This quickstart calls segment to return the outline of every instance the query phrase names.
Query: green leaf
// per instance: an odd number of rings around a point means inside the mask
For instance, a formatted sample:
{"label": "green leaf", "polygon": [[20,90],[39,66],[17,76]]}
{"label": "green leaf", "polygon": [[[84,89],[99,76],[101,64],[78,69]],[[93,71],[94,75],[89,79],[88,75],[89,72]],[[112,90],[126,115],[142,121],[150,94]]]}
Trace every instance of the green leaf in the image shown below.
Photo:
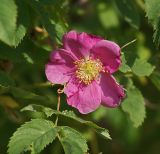
{"label": "green leaf", "polygon": [[101,127],[90,121],[87,121],[80,118],[75,115],[73,111],[66,111],[68,110],[64,111],[60,113],[59,114],[58,112],[54,114],[57,114],[58,113],[59,115],[64,116],[68,118],[70,118],[82,124],[89,126],[89,127],[94,129],[94,130],[105,138],[107,139],[111,139],[111,138],[107,129]]}
{"label": "green leaf", "polygon": [[145,0],[146,8],[146,12],[147,16],[153,27],[155,31],[153,37],[155,44],[156,42],[157,48],[160,44],[160,0]]}
{"label": "green leaf", "polygon": [[55,26],[51,20],[49,12],[45,9],[44,5],[38,1],[32,0],[30,0],[29,4],[30,2],[30,4],[35,10],[39,16],[40,18],[40,20],[45,28],[49,34],[52,40],[55,41],[56,35],[56,33]]}
{"label": "green leaf", "polygon": [[55,125],[50,121],[42,119],[35,119],[28,122],[26,123],[19,128],[18,129],[13,135],[10,140],[8,147],[8,153],[11,154],[19,154],[23,152],[23,151],[27,151],[29,150],[34,152],[32,153],[36,153],[36,154],[43,150],[46,146],[47,145],[53,141],[56,137],[59,130],[59,128],[53,126]]}
{"label": "green leaf", "polygon": [[132,67],[132,69],[133,73],[137,75],[138,76],[149,76],[153,71],[155,67],[153,66],[149,63],[144,60],[138,59],[136,59]]}
{"label": "green leaf", "polygon": [[150,76],[150,78],[152,82],[159,91],[160,91],[160,73],[159,72],[155,72],[151,74],[153,75]]}
{"label": "green leaf", "polygon": [[154,24],[156,24],[157,17],[159,17],[160,15],[160,0],[145,0],[146,8],[146,13],[148,17],[149,20]]}
{"label": "green leaf", "polygon": [[69,127],[65,126],[63,127],[61,127],[59,134],[59,139],[64,149],[65,153],[66,154],[83,154],[87,153],[88,148],[87,143],[87,141],[85,139],[80,133],[73,129]]}
{"label": "green leaf", "polygon": [[21,109],[21,112],[26,111],[38,112],[42,112],[43,113],[48,117],[52,116],[54,114],[54,110],[50,108],[39,105],[29,105]]}
{"label": "green leaf", "polygon": [[37,94],[27,90],[25,90],[21,88],[14,87],[10,87],[9,90],[10,93],[16,98],[25,99],[26,100],[30,100],[45,101],[50,101],[50,99],[49,98],[45,96],[41,96]]}
{"label": "green leaf", "polygon": [[[40,18],[40,21],[41,23],[44,27],[48,33],[52,40],[53,41],[55,41],[60,44],[61,38],[64,33],[66,30],[66,23],[63,18],[60,14],[61,9],[63,12],[63,0],[59,1],[42,1],[44,0],[37,1],[33,0],[29,0],[29,3],[34,9]],[[54,13],[52,9],[48,9],[45,4],[49,4],[53,6],[54,6]],[[59,5],[60,4],[62,5]]]}
{"label": "green leaf", "polygon": [[140,91],[136,88],[132,86],[132,87],[129,88],[127,92],[127,97],[122,103],[122,109],[129,114],[130,118],[133,123],[134,126],[136,127],[140,126],[143,122],[146,115],[145,106],[144,99]]}
{"label": "green leaf", "polygon": [[[3,81],[4,79],[3,84],[5,84],[5,86],[3,85],[1,86],[0,84],[0,93],[8,93],[10,94],[17,99],[24,100],[34,101],[38,101],[39,103],[42,102],[44,103],[45,102],[50,104],[52,102],[49,97],[36,94],[36,93],[26,90],[23,89],[18,87],[13,87],[15,86],[9,85],[7,87],[8,82],[7,84],[4,78]],[[1,80],[1,76],[0,78]],[[11,80],[10,82],[12,82]]]}
{"label": "green leaf", "polygon": [[[1,53],[0,54],[0,59],[3,59],[12,61],[18,63],[37,64],[38,62],[38,64],[43,62],[43,66],[44,64],[48,58],[48,51],[47,51],[43,49],[39,46],[37,46],[34,42],[29,39],[27,39],[21,43],[18,47],[14,48],[10,47],[5,44],[1,42],[0,43],[0,49]],[[38,57],[37,55],[38,53]]]}
{"label": "green leaf", "polygon": [[116,27],[120,24],[119,23],[118,17],[116,13],[112,8],[108,7],[106,3],[99,3],[97,7],[98,7],[98,13],[99,19],[103,27],[107,29],[109,28]]}
{"label": "green leaf", "polygon": [[15,46],[17,46],[21,41],[25,35],[27,31],[27,27],[28,28],[30,23],[29,10],[27,5],[25,1],[23,0],[16,0],[18,7],[18,13],[17,24],[17,28],[15,32],[14,45]]}
{"label": "green leaf", "polygon": [[1,71],[0,72],[0,86],[6,86],[4,87],[13,86],[15,85],[14,79],[13,81],[5,72]]}
{"label": "green leaf", "polygon": [[160,17],[158,17],[157,22],[155,26],[155,31],[153,36],[153,40],[158,48],[160,45]]}
{"label": "green leaf", "polygon": [[[51,116],[53,114],[54,114],[68,118],[69,118],[78,122],[79,123],[83,124],[90,127],[91,128],[93,128],[97,133],[101,135],[105,138],[107,139],[111,139],[111,138],[107,129],[101,127],[90,121],[87,121],[80,118],[75,115],[73,111],[66,111],[68,110],[61,112],[59,112],[55,110],[47,108],[43,106],[39,105],[38,105],[33,104],[29,105],[21,110],[22,111],[28,111],[37,112],[35,111],[40,112],[45,112],[45,114]],[[49,110],[49,114],[48,112]]]}
{"label": "green leaf", "polygon": [[127,64],[127,62],[123,53],[122,52],[121,57],[122,62],[120,67],[119,70],[124,73],[131,71],[131,69]]}
{"label": "green leaf", "polygon": [[140,21],[140,17],[135,5],[134,6],[134,2],[130,0],[115,0],[116,5],[123,18],[132,26],[135,28],[139,28]]}
{"label": "green leaf", "polygon": [[17,11],[17,7],[14,1],[15,0],[1,0],[0,3],[1,3],[0,8],[0,40],[1,40],[7,44],[9,45],[13,45],[14,35],[16,29],[16,25]]}

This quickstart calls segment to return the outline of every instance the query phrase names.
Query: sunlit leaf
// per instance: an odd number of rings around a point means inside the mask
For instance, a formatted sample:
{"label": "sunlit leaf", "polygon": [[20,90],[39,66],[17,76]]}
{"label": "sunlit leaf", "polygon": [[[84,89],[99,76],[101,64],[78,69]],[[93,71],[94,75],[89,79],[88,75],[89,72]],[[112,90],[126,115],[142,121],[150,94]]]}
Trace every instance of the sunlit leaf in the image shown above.
{"label": "sunlit leaf", "polygon": [[53,141],[56,137],[59,129],[58,127],[54,127],[54,124],[50,121],[49,121],[42,119],[34,119],[31,121],[26,123],[19,128],[17,130],[13,135],[10,140],[8,147],[9,147],[8,152],[10,154],[19,154],[23,152],[24,151],[28,151],[28,150],[32,151],[37,154],[38,153],[43,150],[46,146],[47,145]]}
{"label": "sunlit leaf", "polygon": [[103,27],[107,29],[108,28],[116,27],[120,24],[119,23],[118,17],[115,11],[111,8],[107,7],[106,3],[99,3],[98,7],[97,5],[98,9],[98,15],[101,23]]}
{"label": "sunlit leaf", "polygon": [[133,73],[137,75],[138,76],[149,76],[153,71],[155,67],[149,63],[144,60],[138,59],[136,59],[132,67],[132,69]]}
{"label": "sunlit leaf", "polygon": [[80,118],[76,116],[74,112],[73,111],[69,111],[65,110],[66,111],[59,112],[55,110],[48,108],[45,107],[40,105],[30,104],[32,105],[29,105],[26,107],[20,110],[23,111],[28,111],[37,112],[35,111],[40,112],[45,112],[45,114],[51,116],[53,114],[55,114],[61,116],[77,121],[77,122],[85,125],[89,127],[94,129],[97,133],[101,135],[105,138],[107,139],[111,139],[111,138],[107,129],[101,127],[90,121],[87,121]]}
{"label": "sunlit leaf", "polygon": [[127,64],[127,62],[123,53],[122,52],[121,57],[122,63],[119,69],[121,72],[125,73],[131,71],[131,69]]}
{"label": "sunlit leaf", "polygon": [[83,154],[87,153],[88,148],[87,143],[87,142],[83,136],[77,131],[69,127],[65,126],[63,127],[61,127],[59,134],[59,139],[64,149],[65,153],[66,154],[72,154],[70,153],[77,154]]}
{"label": "sunlit leaf", "polygon": [[137,127],[141,125],[143,123],[144,119],[146,116],[145,106],[144,99],[141,93],[138,89],[134,87],[129,87],[131,88],[127,89],[127,97],[122,103],[122,109],[126,112],[128,113],[130,118],[133,123],[134,126]]}
{"label": "sunlit leaf", "polygon": [[1,3],[0,8],[0,40],[1,40],[7,44],[9,45],[13,45],[14,38],[14,34],[16,29],[17,10],[17,7],[14,1],[15,0],[1,0],[0,3]]}

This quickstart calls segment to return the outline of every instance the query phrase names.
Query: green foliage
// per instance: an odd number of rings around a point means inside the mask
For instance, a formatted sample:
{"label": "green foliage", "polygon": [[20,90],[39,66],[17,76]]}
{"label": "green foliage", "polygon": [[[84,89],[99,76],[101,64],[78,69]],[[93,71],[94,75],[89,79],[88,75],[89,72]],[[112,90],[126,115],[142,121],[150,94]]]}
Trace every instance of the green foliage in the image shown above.
{"label": "green foliage", "polygon": [[[160,44],[160,0],[147,0],[143,1],[119,0],[104,0],[100,1],[96,0],[89,1],[57,0],[0,0],[0,107],[0,127],[1,137],[0,144],[1,146],[0,153],[6,153],[8,140],[12,133],[17,130],[11,138],[8,151],[11,154],[25,153],[26,152],[47,154],[54,153],[58,154],[67,153],[118,153],[136,153],[150,153],[159,154],[159,130],[157,126],[160,124],[160,108],[159,103],[160,97],[159,93],[160,89],[160,62],[159,48],[156,49],[152,43],[152,33],[154,28],[153,40],[158,48]],[[103,107],[92,113],[87,115],[81,115],[75,112],[71,111],[63,94],[61,96],[61,111],[55,110],[57,103],[57,90],[59,85],[53,86],[47,82],[44,71],[50,52],[62,46],[61,38],[68,29],[73,29],[82,32],[82,31],[97,35],[109,40],[112,40],[122,46],[122,54],[121,52],[122,63],[120,69],[114,74],[126,91],[126,96],[123,101],[121,107],[115,109]],[[130,45],[123,51],[124,45],[134,38],[137,40],[135,44]],[[108,144],[106,139],[111,139],[108,130],[104,128],[109,128],[113,139],[112,144]],[[33,120],[22,125],[28,116]],[[136,129],[132,126],[139,127],[143,122],[143,127]],[[23,115],[18,109],[22,107]],[[127,120],[125,112],[130,116]],[[104,138],[98,137],[99,133]],[[82,134],[76,130],[82,130]],[[89,144],[89,150],[87,146],[87,140]],[[57,121],[55,123],[49,120]],[[152,27],[147,23],[151,23]],[[99,123],[102,127],[98,126]]]}
{"label": "green foliage", "polygon": [[14,1],[15,0],[1,0],[0,3],[4,5],[0,5],[0,28],[1,30],[0,35],[0,39],[9,45],[13,45],[14,43],[14,36],[16,28],[16,24],[17,12],[17,7]]}
{"label": "green foliage", "polygon": [[6,72],[0,71],[0,86],[6,86],[4,87],[10,86],[14,86],[15,85],[14,81],[5,73]]}
{"label": "green foliage", "polygon": [[19,128],[18,129],[13,135],[10,140],[8,147],[9,147],[8,152],[10,154],[19,154],[25,151],[30,151],[37,154],[39,153],[49,144],[50,144],[57,136],[60,141],[63,147],[66,154],[75,153],[79,154],[83,154],[88,151],[88,147],[85,138],[78,132],[75,130],[69,127],[65,126],[55,126],[53,122],[47,120],[41,119],[34,119],[29,122],[26,123]]}
{"label": "green foliage", "polygon": [[155,67],[153,66],[149,63],[145,61],[140,59],[136,59],[133,66],[132,65],[132,69],[133,73],[137,75],[138,76],[149,76],[153,71]]}
{"label": "green foliage", "polygon": [[45,113],[47,117],[51,116],[53,114],[60,116],[65,117],[68,119],[68,118],[84,125],[87,125],[89,127],[94,129],[94,130],[105,138],[107,139],[111,139],[107,129],[105,129],[101,127],[100,127],[94,123],[90,121],[86,121],[76,116],[73,111],[66,111],[68,110],[60,112],[59,112],[50,108],[42,106],[43,105],[38,105],[33,104],[29,105],[23,108],[21,111],[26,111],[37,112],[41,112]]}
{"label": "green foliage", "polygon": [[54,124],[50,121],[49,121],[42,119],[33,119],[32,121],[28,122],[23,125],[15,132],[10,141],[8,147],[9,147],[8,152],[10,154],[19,154],[23,152],[23,151],[27,151],[29,150],[35,153],[39,153],[40,151],[44,149],[44,147],[53,141],[57,135],[58,129],[58,128],[54,126]]}
{"label": "green foliage", "polygon": [[136,8],[135,3],[129,0],[124,0],[118,1],[120,0],[115,0],[116,5],[123,18],[132,26],[135,28],[139,28],[140,20],[139,14]]}
{"label": "green foliage", "polygon": [[14,35],[15,35],[14,41],[14,45],[17,46],[19,44],[26,34],[29,26],[30,26],[30,20],[29,9],[27,3],[26,4],[24,0],[16,0],[18,8],[17,24],[17,28]]}
{"label": "green foliage", "polygon": [[[13,0],[1,0],[0,3],[4,5],[1,5],[0,8],[0,27],[1,31],[0,35],[0,39],[7,44],[11,46],[17,46],[21,41],[25,35],[27,31],[27,29],[29,25],[30,20],[29,19],[29,12],[27,6],[23,0],[16,0],[16,2]],[[24,17],[25,15],[25,19]]]}
{"label": "green foliage", "polygon": [[124,53],[122,53],[121,56],[122,63],[119,69],[120,71],[124,73],[132,71],[131,70],[131,68],[126,64],[127,62],[125,58]]}
{"label": "green foliage", "polygon": [[112,27],[117,27],[115,26],[119,25],[119,21],[118,17],[116,13],[113,9],[108,7],[107,4],[108,3],[99,3],[98,8],[98,14],[100,21],[102,25],[105,29]]}
{"label": "green foliage", "polygon": [[123,101],[122,105],[122,109],[129,114],[130,118],[133,123],[134,126],[137,127],[139,126],[143,123],[144,119],[146,116],[145,106],[144,99],[141,93],[137,88],[132,85],[131,84],[127,90],[127,98]]}
{"label": "green foliage", "polygon": [[152,82],[159,91],[160,91],[160,73],[158,72],[154,72],[150,77],[150,78]]}
{"label": "green foliage", "polygon": [[59,133],[59,139],[64,149],[65,154],[82,154],[87,153],[88,147],[85,139],[80,133],[73,129],[69,127],[65,126],[63,127],[61,127],[61,129]]}
{"label": "green foliage", "polygon": [[[33,7],[40,18],[40,21],[49,34],[53,42],[54,41],[58,41],[58,40],[60,41],[62,34],[63,33],[65,32],[65,25],[62,26],[59,22],[58,24],[58,22],[54,16],[52,16],[50,12],[46,9],[44,4],[48,3],[44,1],[38,1],[30,0],[29,4]],[[52,4],[53,6],[53,1]],[[58,4],[57,2],[56,4]]]}
{"label": "green foliage", "polygon": [[155,68],[156,67],[152,65],[148,62],[144,60],[137,58],[135,60],[132,66],[130,67],[127,63],[127,62],[123,53],[122,52],[121,59],[122,57],[122,62],[121,66],[119,70],[124,73],[131,72],[140,77],[143,76],[150,76],[154,70]]}
{"label": "green foliage", "polygon": [[153,35],[154,41],[157,47],[160,45],[160,0],[151,0],[153,1],[149,0],[145,0],[146,8],[146,12],[147,16],[153,27],[155,32],[154,33],[154,37]]}

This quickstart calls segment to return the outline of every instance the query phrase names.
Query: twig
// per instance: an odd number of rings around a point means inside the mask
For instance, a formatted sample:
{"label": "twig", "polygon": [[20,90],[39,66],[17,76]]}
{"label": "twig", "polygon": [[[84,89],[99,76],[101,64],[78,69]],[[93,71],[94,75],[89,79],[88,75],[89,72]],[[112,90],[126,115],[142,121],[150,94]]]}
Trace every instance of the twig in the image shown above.
{"label": "twig", "polygon": [[[58,113],[60,110],[61,97],[59,96],[63,93],[63,89],[58,89],[57,91],[58,95],[57,108]],[[58,114],[55,121],[55,126],[57,126],[58,122]]]}

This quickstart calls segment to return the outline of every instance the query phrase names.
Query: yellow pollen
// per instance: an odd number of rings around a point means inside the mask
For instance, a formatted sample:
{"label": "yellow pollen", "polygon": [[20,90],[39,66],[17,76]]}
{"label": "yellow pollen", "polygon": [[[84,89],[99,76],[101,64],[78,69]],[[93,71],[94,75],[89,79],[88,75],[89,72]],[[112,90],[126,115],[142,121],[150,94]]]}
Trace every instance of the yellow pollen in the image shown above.
{"label": "yellow pollen", "polygon": [[101,61],[98,59],[95,60],[91,58],[87,58],[89,59],[84,59],[78,60],[75,62],[76,70],[76,76],[80,81],[81,82],[86,83],[84,84],[89,84],[98,77],[99,74],[102,70],[103,72],[103,67]]}

